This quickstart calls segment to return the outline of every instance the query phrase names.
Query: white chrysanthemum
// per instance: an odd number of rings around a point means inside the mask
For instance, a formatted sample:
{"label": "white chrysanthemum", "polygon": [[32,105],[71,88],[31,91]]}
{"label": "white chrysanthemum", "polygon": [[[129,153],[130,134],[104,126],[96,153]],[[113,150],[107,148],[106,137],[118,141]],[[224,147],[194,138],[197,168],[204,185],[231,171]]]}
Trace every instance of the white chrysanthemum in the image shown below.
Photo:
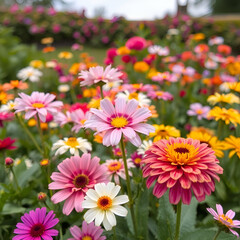
{"label": "white chrysanthemum", "polygon": [[16,105],[16,103],[12,101],[8,101],[8,102],[0,107],[0,112],[9,112],[13,111]]}
{"label": "white chrysanthemum", "polygon": [[106,91],[110,91],[111,89],[119,87],[121,85],[121,81],[116,81],[114,82],[109,82],[104,85],[103,86],[103,90]]}
{"label": "white chrysanthemum", "polygon": [[149,148],[150,147],[151,147],[153,143],[150,139],[149,141],[144,140],[142,144],[141,144],[137,150],[137,153],[140,154],[144,155],[145,153]]}
{"label": "white chrysanthemum", "polygon": [[84,220],[88,223],[92,222],[95,218],[95,225],[99,227],[102,222],[104,227],[107,231],[111,230],[113,226],[116,226],[116,219],[114,214],[124,217],[127,215],[127,209],[119,205],[129,202],[128,195],[122,195],[115,197],[119,192],[121,187],[111,182],[107,184],[103,183],[99,183],[94,186],[95,190],[90,188],[86,193],[85,199],[82,203],[82,207],[89,209],[84,215]]}
{"label": "white chrysanthemum", "polygon": [[80,149],[83,153],[87,153],[87,151],[91,151],[92,149],[92,145],[87,140],[80,137],[79,138],[71,137],[69,138],[64,138],[64,140],[59,140],[55,143],[53,145],[52,149],[53,151],[56,150],[55,155],[61,155],[68,151],[69,150],[71,154],[75,156],[79,156],[79,151]]}
{"label": "white chrysanthemum", "polygon": [[160,56],[165,56],[169,55],[169,48],[167,47],[162,47],[158,45],[151,45],[153,46],[149,46],[148,51],[150,54],[158,54]]}
{"label": "white chrysanthemum", "polygon": [[25,68],[24,68],[20,70],[17,74],[17,76],[20,80],[25,81],[28,79],[29,79],[29,81],[33,82],[37,82],[39,81],[41,76],[42,76],[42,72],[30,66]]}
{"label": "white chrysanthemum", "polygon": [[58,91],[62,93],[68,92],[70,90],[70,86],[67,84],[62,84],[58,86]]}
{"label": "white chrysanthemum", "polygon": [[151,100],[144,94],[143,93],[139,93],[135,92],[131,93],[130,92],[126,90],[126,91],[118,93],[117,96],[117,97],[121,97],[125,99],[126,100],[136,99],[139,103],[140,108],[141,107],[148,106],[151,104]]}

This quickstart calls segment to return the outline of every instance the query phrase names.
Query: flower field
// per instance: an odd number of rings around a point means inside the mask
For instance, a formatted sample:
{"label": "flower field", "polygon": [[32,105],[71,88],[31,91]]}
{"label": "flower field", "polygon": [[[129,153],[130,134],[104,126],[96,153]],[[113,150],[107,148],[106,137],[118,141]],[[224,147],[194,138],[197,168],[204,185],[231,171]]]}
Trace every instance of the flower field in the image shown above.
{"label": "flower field", "polygon": [[[86,46],[78,41],[63,50],[55,44],[55,39],[49,36],[41,39],[41,50],[21,45],[17,50],[18,39],[12,44],[8,41],[3,42],[9,47],[9,59],[2,60],[6,67],[16,63],[17,69],[0,70],[0,77],[4,80],[0,87],[0,152],[1,156],[0,181],[0,239],[27,240],[55,239],[64,240],[102,240],[106,239],[153,240],[230,240],[239,237],[240,220],[240,108],[240,55],[232,51],[232,47],[226,44],[224,37],[213,35],[207,38],[203,31],[183,37],[178,29],[171,27],[164,38],[148,38],[135,35],[119,42],[109,49],[89,53]],[[8,30],[2,29],[1,33],[10,39],[14,38]]]}

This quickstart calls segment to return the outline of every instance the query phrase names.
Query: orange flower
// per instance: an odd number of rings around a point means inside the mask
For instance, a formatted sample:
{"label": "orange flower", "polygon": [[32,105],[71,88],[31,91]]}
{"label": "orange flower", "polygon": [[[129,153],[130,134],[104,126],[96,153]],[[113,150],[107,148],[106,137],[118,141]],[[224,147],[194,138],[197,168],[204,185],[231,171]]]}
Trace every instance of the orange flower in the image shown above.
{"label": "orange flower", "polygon": [[134,69],[136,72],[143,73],[149,70],[149,66],[146,62],[142,61],[138,61],[140,62],[136,62],[133,67],[134,67]]}
{"label": "orange flower", "polygon": [[51,37],[48,37],[41,39],[41,43],[44,44],[51,44],[52,43],[54,39]]}
{"label": "orange flower", "polygon": [[28,88],[28,84],[24,82],[17,80],[11,80],[10,83],[5,83],[3,86],[3,90],[8,91],[14,89],[18,89],[23,90]]}
{"label": "orange flower", "polygon": [[62,51],[64,52],[60,52],[58,55],[59,58],[70,59],[74,56],[73,55],[72,53],[67,51]]}
{"label": "orange flower", "polygon": [[79,73],[80,69],[80,67],[81,63],[76,63],[72,64],[72,65],[69,70],[69,73],[73,75],[75,75]]}
{"label": "orange flower", "polygon": [[49,46],[42,49],[43,54],[44,53],[52,52],[55,51],[55,47]]}
{"label": "orange flower", "polygon": [[217,50],[218,52],[223,54],[227,55],[231,54],[231,50],[232,50],[230,46],[222,44],[223,45],[218,45]]}
{"label": "orange flower", "polygon": [[2,91],[0,93],[0,102],[1,104],[5,104],[10,100],[14,98],[13,94],[7,94],[6,92]]}
{"label": "orange flower", "polygon": [[194,56],[192,52],[190,51],[186,51],[182,53],[181,56],[181,57],[183,61],[192,60],[194,59]]}

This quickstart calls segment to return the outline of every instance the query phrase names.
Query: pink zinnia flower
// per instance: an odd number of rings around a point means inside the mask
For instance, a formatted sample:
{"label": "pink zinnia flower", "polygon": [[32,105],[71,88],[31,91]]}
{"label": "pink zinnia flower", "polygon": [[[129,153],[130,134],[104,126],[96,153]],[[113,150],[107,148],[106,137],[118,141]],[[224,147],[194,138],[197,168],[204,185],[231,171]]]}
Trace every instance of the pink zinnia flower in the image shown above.
{"label": "pink zinnia flower", "polygon": [[101,100],[100,105],[102,110],[94,109],[89,110],[93,114],[89,117],[91,118],[85,122],[85,128],[96,128],[98,133],[106,131],[103,138],[103,145],[108,146],[112,145],[113,146],[117,145],[120,141],[123,134],[130,142],[136,146],[138,146],[141,144],[141,140],[139,136],[136,132],[140,132],[148,136],[150,132],[155,132],[155,128],[150,125],[142,122],[152,115],[149,109],[144,107],[138,108],[139,103],[134,98],[127,103],[124,98],[118,97],[115,102],[115,109],[111,102],[107,99]]}
{"label": "pink zinnia flower", "polygon": [[19,93],[20,98],[16,98],[15,101],[16,101],[15,112],[16,113],[23,111],[27,112],[25,113],[25,119],[29,119],[35,115],[37,114],[40,119],[42,122],[46,122],[46,118],[48,113],[54,115],[58,112],[58,108],[59,108],[64,104],[60,101],[52,101],[55,99],[55,95],[47,93],[47,94],[40,92],[32,92],[31,96],[27,95],[24,93]]}
{"label": "pink zinnia flower", "polygon": [[35,210],[31,210],[29,213],[25,213],[21,218],[21,219],[23,223],[19,223],[15,226],[17,227],[14,231],[14,233],[19,235],[13,237],[12,240],[18,240],[25,239],[38,240],[45,239],[43,240],[49,239],[49,240],[53,239],[52,236],[56,236],[58,235],[58,231],[54,229],[50,229],[53,227],[59,222],[59,218],[55,218],[54,219],[55,215],[51,210],[46,216],[46,209],[44,206],[42,209],[38,208],[34,211]]}
{"label": "pink zinnia flower", "polygon": [[[124,163],[122,159],[118,159],[120,160],[106,160],[106,163],[103,164],[106,168],[107,169],[106,172],[110,179],[109,178],[110,182],[113,177],[115,183],[118,184],[120,184],[119,177],[123,179],[126,179],[126,175],[124,165]],[[131,159],[127,159],[127,163],[128,169],[133,168],[135,167]],[[131,171],[128,171],[130,177],[132,175]]]}
{"label": "pink zinnia flower", "polygon": [[10,112],[0,112],[0,128],[4,127],[3,126],[3,122],[6,121],[10,121],[14,118],[14,114]]}
{"label": "pink zinnia flower", "polygon": [[105,240],[106,238],[105,236],[101,236],[103,232],[103,229],[99,226],[95,226],[93,221],[89,224],[88,225],[86,221],[83,221],[82,226],[82,230],[78,227],[77,226],[73,226],[70,230],[71,233],[74,238],[70,238],[67,240],[84,240],[82,239],[91,240]]}
{"label": "pink zinnia flower", "polygon": [[83,210],[82,206],[82,202],[86,193],[89,189],[93,188],[96,183],[108,182],[107,177],[105,173],[105,167],[99,164],[100,159],[97,156],[92,159],[90,154],[83,154],[82,157],[76,156],[66,159],[58,165],[58,170],[61,172],[52,172],[51,179],[55,182],[49,183],[49,189],[60,190],[52,196],[51,200],[56,204],[65,200],[66,200],[63,207],[63,213],[67,215],[71,213],[74,208],[77,212],[81,212]]}
{"label": "pink zinnia flower", "polygon": [[207,118],[208,112],[210,111],[210,107],[208,106],[203,106],[199,103],[194,103],[190,105],[190,109],[187,112],[188,115],[191,116],[197,116],[197,119],[200,120],[204,118]]}
{"label": "pink zinnia flower", "polygon": [[100,66],[92,67],[88,70],[90,71],[81,71],[80,75],[79,73],[79,78],[82,79],[84,80],[82,82],[81,80],[80,86],[90,86],[101,82],[105,84],[105,83],[119,81],[123,81],[119,78],[122,76],[122,73],[117,70],[119,69],[113,68],[112,69],[110,64],[109,67],[108,65],[104,71],[104,68]]}
{"label": "pink zinnia flower", "polygon": [[210,195],[215,189],[215,184],[214,179],[220,180],[218,175],[223,173],[222,167],[218,165],[219,162],[216,158],[215,153],[208,145],[197,140],[180,138],[170,138],[167,140],[161,140],[155,143],[145,152],[145,156],[140,164],[143,165],[143,177],[148,177],[146,184],[148,188],[152,185],[155,180],[157,180],[154,187],[153,192],[154,195],[159,198],[169,189],[169,202],[177,205],[181,198],[184,204],[190,204],[192,195],[192,191],[198,201],[202,201],[205,199],[205,195]]}
{"label": "pink zinnia flower", "polygon": [[232,232],[232,233],[238,237],[239,237],[239,234],[235,231],[231,229],[233,228],[240,228],[240,221],[236,220],[233,220],[234,216],[235,216],[235,212],[231,210],[227,211],[227,213],[225,214],[223,213],[223,209],[221,205],[220,204],[216,204],[217,213],[214,209],[211,208],[207,208],[207,210],[212,216],[213,214],[214,219],[216,220],[222,225],[228,228],[228,230]]}
{"label": "pink zinnia flower", "polygon": [[129,39],[128,40],[125,45],[126,45],[127,48],[131,50],[139,50],[137,51],[144,49],[146,47],[147,43],[145,39],[141,37],[136,36],[134,37],[133,37]]}
{"label": "pink zinnia flower", "polygon": [[12,145],[14,144],[16,140],[14,139],[10,139],[12,138],[8,137],[2,140],[0,138],[0,152],[4,150],[12,150],[16,148],[17,147]]}
{"label": "pink zinnia flower", "polygon": [[150,91],[147,96],[151,98],[152,99],[161,99],[165,101],[172,101],[174,98],[172,94],[168,92],[160,91]]}

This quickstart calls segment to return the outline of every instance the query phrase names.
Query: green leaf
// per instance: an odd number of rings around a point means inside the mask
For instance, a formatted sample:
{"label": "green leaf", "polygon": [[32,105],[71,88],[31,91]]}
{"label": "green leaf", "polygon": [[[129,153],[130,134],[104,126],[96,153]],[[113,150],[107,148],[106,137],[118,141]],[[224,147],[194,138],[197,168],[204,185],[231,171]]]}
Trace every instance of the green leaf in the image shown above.
{"label": "green leaf", "polygon": [[182,234],[186,232],[191,232],[195,230],[196,219],[197,211],[197,207],[198,203],[196,199],[194,198],[192,198],[191,203],[190,205],[183,205],[182,208],[181,221],[180,230],[180,234]]}
{"label": "green leaf", "polygon": [[168,198],[168,194],[164,194],[164,196],[160,198],[159,202],[158,215],[158,239],[161,240],[169,240],[173,239],[175,230],[176,215],[174,211],[173,207],[170,203]]}
{"label": "green leaf", "polygon": [[20,188],[21,187],[23,187],[27,182],[31,180],[31,178],[35,177],[34,175],[39,169],[39,167],[40,165],[36,163],[34,163],[30,169],[28,169],[21,173],[21,174],[18,181],[19,181]]}
{"label": "green leaf", "polygon": [[5,204],[3,208],[1,213],[0,214],[4,215],[13,214],[19,213],[23,213],[25,212],[25,208],[21,207],[11,204]]}

